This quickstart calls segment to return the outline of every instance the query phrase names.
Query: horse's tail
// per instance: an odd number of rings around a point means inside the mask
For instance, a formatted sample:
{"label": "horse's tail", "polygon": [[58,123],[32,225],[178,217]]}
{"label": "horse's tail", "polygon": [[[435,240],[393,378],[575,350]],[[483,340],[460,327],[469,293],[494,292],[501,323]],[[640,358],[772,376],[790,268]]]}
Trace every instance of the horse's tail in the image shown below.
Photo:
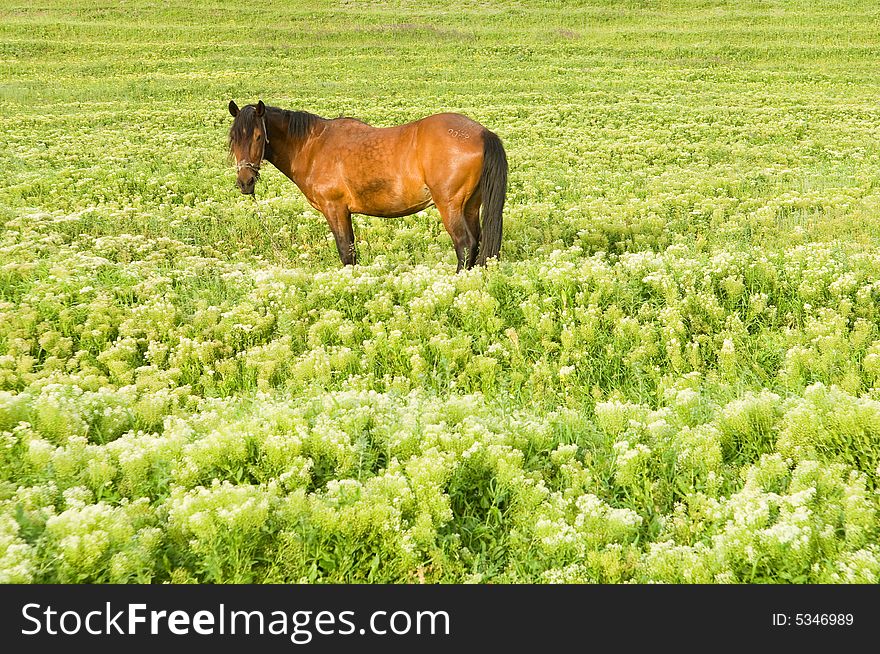
{"label": "horse's tail", "polygon": [[502,214],[506,196],[508,167],[505,150],[499,137],[488,129],[483,132],[483,148],[484,152],[481,176],[479,181],[482,200],[482,223],[478,257],[476,261],[477,265],[486,265],[487,259],[499,256],[502,233]]}

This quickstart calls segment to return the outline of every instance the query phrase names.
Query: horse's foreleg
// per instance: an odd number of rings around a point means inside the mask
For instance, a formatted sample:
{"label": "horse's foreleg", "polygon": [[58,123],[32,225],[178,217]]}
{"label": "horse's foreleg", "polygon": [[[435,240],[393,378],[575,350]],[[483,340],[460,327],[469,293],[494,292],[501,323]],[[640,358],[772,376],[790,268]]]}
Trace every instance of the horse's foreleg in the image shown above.
{"label": "horse's foreleg", "polygon": [[331,206],[323,208],[323,213],[334,236],[339,255],[343,265],[352,265],[356,263],[356,258],[353,229],[350,210],[343,206]]}
{"label": "horse's foreleg", "polygon": [[444,226],[452,239],[458,262],[456,271],[459,272],[464,268],[472,266],[470,254],[478,248],[478,242],[471,233],[465,220],[464,212],[461,207],[451,203],[435,203],[442,218]]}

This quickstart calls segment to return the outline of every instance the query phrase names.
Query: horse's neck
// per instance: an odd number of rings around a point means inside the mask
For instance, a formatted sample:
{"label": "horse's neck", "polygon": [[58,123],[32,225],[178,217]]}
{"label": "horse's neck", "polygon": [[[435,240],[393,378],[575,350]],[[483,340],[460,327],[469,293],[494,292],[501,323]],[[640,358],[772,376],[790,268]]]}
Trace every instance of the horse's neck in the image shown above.
{"label": "horse's neck", "polygon": [[302,174],[305,164],[303,157],[303,152],[311,140],[314,128],[307,134],[303,136],[294,136],[290,134],[287,122],[283,114],[278,114],[271,118],[267,127],[269,131],[270,155],[266,159],[293,181],[299,185],[298,177]]}

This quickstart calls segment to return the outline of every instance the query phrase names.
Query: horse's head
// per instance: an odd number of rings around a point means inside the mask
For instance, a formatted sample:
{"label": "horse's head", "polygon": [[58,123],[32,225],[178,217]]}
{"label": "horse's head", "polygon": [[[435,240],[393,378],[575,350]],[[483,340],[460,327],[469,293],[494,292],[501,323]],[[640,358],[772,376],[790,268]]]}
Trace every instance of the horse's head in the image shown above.
{"label": "horse's head", "polygon": [[234,101],[230,101],[228,106],[230,114],[235,118],[230,129],[229,140],[230,151],[235,159],[237,174],[237,186],[243,194],[252,195],[259,175],[260,168],[268,141],[268,133],[265,120],[265,105],[261,99],[256,105],[248,105],[240,110]]}

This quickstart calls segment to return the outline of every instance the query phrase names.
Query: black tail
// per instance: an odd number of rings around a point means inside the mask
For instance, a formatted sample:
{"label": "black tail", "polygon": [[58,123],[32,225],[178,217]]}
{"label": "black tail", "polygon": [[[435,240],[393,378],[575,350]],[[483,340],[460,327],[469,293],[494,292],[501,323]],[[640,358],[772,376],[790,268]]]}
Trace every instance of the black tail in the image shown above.
{"label": "black tail", "polygon": [[491,131],[486,130],[483,135],[484,141],[484,156],[480,181],[480,188],[482,199],[482,223],[478,257],[476,261],[477,265],[486,265],[487,259],[499,256],[502,233],[502,214],[506,196],[508,167],[505,150],[499,137]]}

